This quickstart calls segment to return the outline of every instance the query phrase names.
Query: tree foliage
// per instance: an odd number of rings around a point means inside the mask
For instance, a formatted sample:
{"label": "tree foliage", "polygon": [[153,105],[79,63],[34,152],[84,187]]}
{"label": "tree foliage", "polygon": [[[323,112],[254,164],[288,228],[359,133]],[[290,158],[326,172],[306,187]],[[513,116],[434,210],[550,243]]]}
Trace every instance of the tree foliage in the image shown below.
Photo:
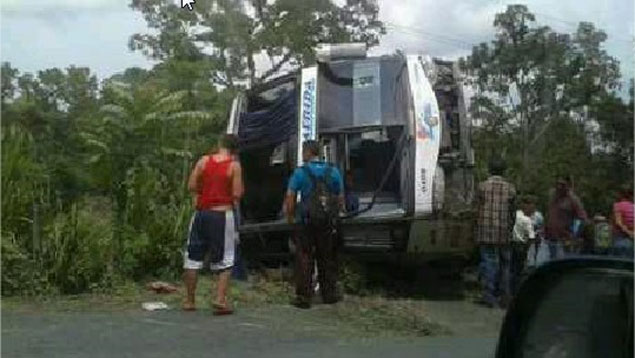
{"label": "tree foliage", "polygon": [[[62,292],[80,292],[97,287],[108,287],[117,276],[134,278],[175,273],[180,261],[179,251],[191,206],[185,183],[194,158],[207,151],[224,125],[229,94],[220,94],[211,83],[200,79],[200,68],[165,63],[151,71],[133,68],[99,83],[88,69],[72,67],[39,71],[36,76],[20,73],[5,62],[3,66],[2,129],[2,209],[3,213],[2,248],[6,255],[3,264],[3,294],[40,293],[44,290],[58,290]],[[185,74],[194,81],[180,81]]]}
{"label": "tree foliage", "polygon": [[[461,61],[476,90],[471,107],[472,115],[482,121],[482,126],[476,129],[475,142],[481,170],[484,175],[485,161],[494,154],[502,154],[511,165],[510,177],[526,191],[546,193],[555,174],[570,174],[579,179],[578,191],[596,194],[584,194],[594,208],[603,209],[620,182],[626,182],[633,176],[621,170],[621,177],[608,178],[590,174],[599,168],[608,169],[613,159],[620,157],[625,166],[632,168],[632,157],[626,154],[632,151],[632,111],[618,96],[620,81],[619,62],[608,54],[603,46],[608,36],[591,23],[581,22],[574,34],[560,33],[536,23],[535,17],[525,5],[509,5],[507,10],[495,16],[496,35],[494,40],[474,47],[471,55]],[[604,179],[601,185],[605,199],[595,190]],[[617,130],[627,130],[630,122],[630,131],[617,134]]]}
{"label": "tree foliage", "polygon": [[[136,34],[131,37],[130,47],[156,60],[164,61],[173,60],[205,63],[213,74],[214,83],[233,87],[247,80],[252,84],[259,83],[276,74],[284,66],[295,67],[314,61],[314,47],[320,42],[363,42],[370,46],[378,44],[380,35],[385,31],[383,25],[378,19],[378,8],[375,2],[366,0],[348,0],[341,7],[330,0],[313,0],[309,1],[279,0],[274,1],[254,0],[249,1],[227,0],[206,1],[197,3],[192,12],[182,10],[170,0],[133,0],[130,7],[141,12],[153,34]],[[268,70],[259,72],[257,61],[261,60],[262,67],[265,61],[269,62]]]}

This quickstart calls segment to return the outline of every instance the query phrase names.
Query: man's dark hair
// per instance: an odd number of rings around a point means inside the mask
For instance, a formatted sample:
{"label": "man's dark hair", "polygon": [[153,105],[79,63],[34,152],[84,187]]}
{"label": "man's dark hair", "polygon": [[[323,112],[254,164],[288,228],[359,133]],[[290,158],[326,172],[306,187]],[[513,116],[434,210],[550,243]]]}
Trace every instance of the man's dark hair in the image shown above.
{"label": "man's dark hair", "polygon": [[567,187],[571,188],[573,183],[572,176],[565,174],[561,174],[557,176],[556,177],[556,185],[558,185],[560,183],[564,183]]}
{"label": "man's dark hair", "polygon": [[303,152],[307,152],[313,156],[319,156],[320,152],[320,147],[318,142],[314,140],[310,140],[303,142],[302,146],[303,150]]}
{"label": "man's dark hair", "polygon": [[535,196],[528,194],[526,194],[522,196],[520,202],[521,204],[530,205],[536,204],[536,200]]}
{"label": "man's dark hair", "polygon": [[220,147],[227,149],[230,153],[235,154],[238,150],[238,139],[236,135],[230,134],[225,134],[220,137],[219,143]]}
{"label": "man's dark hair", "polygon": [[506,165],[505,161],[501,158],[500,157],[496,157],[489,160],[489,173],[492,175],[501,176],[505,173],[506,169]]}

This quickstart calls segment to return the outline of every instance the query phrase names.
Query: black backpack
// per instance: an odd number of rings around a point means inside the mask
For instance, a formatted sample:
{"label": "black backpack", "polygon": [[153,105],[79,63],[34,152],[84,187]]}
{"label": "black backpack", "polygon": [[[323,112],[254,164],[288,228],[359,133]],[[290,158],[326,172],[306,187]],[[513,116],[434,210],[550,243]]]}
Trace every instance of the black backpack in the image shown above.
{"label": "black backpack", "polygon": [[339,219],[339,202],[338,198],[329,188],[327,181],[330,177],[333,169],[330,165],[326,168],[323,176],[318,178],[311,171],[307,166],[302,167],[312,184],[312,189],[308,199],[303,199],[305,207],[304,224],[310,227],[318,229],[335,228]]}

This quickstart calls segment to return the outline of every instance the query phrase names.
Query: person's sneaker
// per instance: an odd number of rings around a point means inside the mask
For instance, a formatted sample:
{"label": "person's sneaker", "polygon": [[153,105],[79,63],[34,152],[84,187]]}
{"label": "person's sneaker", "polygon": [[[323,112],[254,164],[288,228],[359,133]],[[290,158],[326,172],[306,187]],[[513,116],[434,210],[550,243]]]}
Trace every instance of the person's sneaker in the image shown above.
{"label": "person's sneaker", "polygon": [[290,303],[294,306],[301,309],[309,309],[311,308],[311,304],[305,299],[300,298],[296,298]]}

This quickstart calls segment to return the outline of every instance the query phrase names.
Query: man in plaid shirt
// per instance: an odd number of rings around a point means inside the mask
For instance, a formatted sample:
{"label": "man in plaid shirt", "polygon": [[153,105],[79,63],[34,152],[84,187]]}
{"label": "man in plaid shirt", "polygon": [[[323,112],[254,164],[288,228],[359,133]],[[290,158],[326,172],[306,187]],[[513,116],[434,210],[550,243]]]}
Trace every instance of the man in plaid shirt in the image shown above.
{"label": "man in plaid shirt", "polygon": [[479,246],[481,260],[480,265],[481,280],[483,285],[483,303],[491,307],[507,304],[511,294],[510,284],[511,236],[515,220],[515,209],[516,192],[515,187],[503,178],[506,167],[504,162],[500,159],[493,159],[489,165],[490,177],[485,181],[480,183],[478,187],[478,209],[477,232],[476,240]]}

